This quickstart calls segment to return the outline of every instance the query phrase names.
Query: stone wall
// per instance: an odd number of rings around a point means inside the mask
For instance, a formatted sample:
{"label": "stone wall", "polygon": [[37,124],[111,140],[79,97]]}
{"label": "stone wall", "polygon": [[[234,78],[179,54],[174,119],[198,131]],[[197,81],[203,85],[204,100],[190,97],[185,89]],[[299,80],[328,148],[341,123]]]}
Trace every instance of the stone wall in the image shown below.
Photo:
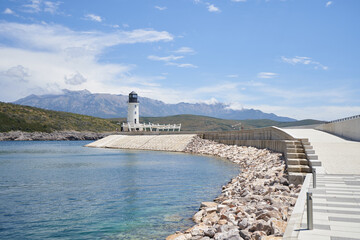
{"label": "stone wall", "polygon": [[201,138],[215,141],[221,143],[229,145],[246,146],[250,146],[263,149],[266,148],[278,152],[282,153],[286,156],[286,145],[285,140],[295,140],[292,136],[279,129],[275,127],[267,127],[265,128],[255,129],[238,131],[218,132],[207,132],[199,134]]}
{"label": "stone wall", "polygon": [[293,140],[294,138],[280,129],[276,127],[268,127],[264,128],[254,129],[237,131],[215,132],[205,132],[200,135],[203,139],[216,140]]}

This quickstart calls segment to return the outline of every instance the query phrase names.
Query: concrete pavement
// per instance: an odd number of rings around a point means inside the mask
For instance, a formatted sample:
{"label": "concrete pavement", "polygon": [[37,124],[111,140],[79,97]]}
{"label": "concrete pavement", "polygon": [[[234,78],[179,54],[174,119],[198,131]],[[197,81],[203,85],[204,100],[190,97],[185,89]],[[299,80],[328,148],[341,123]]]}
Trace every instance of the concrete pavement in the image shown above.
{"label": "concrete pavement", "polygon": [[316,155],[318,155],[318,159],[321,161],[326,173],[331,174],[360,174],[360,142],[346,140],[331,134],[317,130],[313,129],[281,129],[285,132],[291,135],[296,138],[308,138],[311,145],[312,145]]}
{"label": "concrete pavement", "polygon": [[316,189],[312,189],[312,177],[308,185],[305,192],[313,192],[313,230],[307,230],[307,215],[306,204],[301,218],[301,224],[298,225],[293,229],[292,236],[284,239],[297,239],[306,240],[310,239],[319,240],[360,240],[360,175],[327,174],[317,175],[317,184]]}
{"label": "concrete pavement", "polygon": [[[281,129],[296,138],[308,138],[310,143],[313,147],[327,174],[317,174],[316,188],[312,189],[312,174],[309,174],[305,181],[297,203],[297,211],[291,218],[289,224],[292,224],[284,239],[295,239],[334,240],[360,240],[360,142],[345,140],[336,136],[317,130],[310,129]],[[313,192],[313,206],[314,226],[313,230],[307,230],[307,213],[305,201],[306,192]]]}

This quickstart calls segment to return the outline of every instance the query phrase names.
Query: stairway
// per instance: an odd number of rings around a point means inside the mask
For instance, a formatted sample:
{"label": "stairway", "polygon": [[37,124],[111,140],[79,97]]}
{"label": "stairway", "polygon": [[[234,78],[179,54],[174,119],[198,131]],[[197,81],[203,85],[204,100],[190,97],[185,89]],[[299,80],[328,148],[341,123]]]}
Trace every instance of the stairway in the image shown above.
{"label": "stairway", "polygon": [[321,166],[321,162],[319,161],[317,156],[312,148],[308,139],[298,139],[294,140],[285,140],[286,146],[285,158],[286,160],[287,168],[289,175],[289,179],[290,183],[297,184],[301,184],[305,178],[306,174],[311,172],[313,167],[317,166]]}

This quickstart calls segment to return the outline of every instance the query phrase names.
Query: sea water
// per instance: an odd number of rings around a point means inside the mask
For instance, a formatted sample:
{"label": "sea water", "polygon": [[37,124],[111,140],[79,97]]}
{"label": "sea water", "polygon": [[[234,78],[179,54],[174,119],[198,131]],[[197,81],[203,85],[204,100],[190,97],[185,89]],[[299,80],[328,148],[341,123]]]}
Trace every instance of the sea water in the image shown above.
{"label": "sea water", "polygon": [[221,186],[226,183],[239,172],[238,166],[218,158],[179,153],[91,148],[83,147],[88,141],[46,141],[32,142],[18,141],[16,142],[0,142],[0,239],[162,239],[178,230],[183,230],[193,225],[191,218],[198,209],[202,201],[211,201],[220,194]]}

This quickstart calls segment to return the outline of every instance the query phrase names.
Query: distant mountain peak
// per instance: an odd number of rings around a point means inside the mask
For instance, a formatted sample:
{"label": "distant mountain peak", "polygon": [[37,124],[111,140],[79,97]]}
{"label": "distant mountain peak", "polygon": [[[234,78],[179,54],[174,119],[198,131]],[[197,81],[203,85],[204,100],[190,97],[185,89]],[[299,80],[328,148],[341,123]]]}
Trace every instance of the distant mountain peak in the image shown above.
{"label": "distant mountain peak", "polygon": [[[62,94],[44,95],[31,95],[13,102],[17,104],[32,106],[52,110],[63,111],[105,118],[118,118],[127,116],[127,102],[128,96],[119,94],[110,94],[92,93],[87,90],[73,91],[64,89]],[[240,110],[231,109],[229,104],[214,101],[207,103],[203,102],[195,103],[187,103],[183,102],[175,104],[167,104],[161,101],[144,97],[139,97],[140,105],[140,116],[147,117],[155,117],[170,116],[184,114],[200,115],[218,118],[238,120],[251,119],[267,119],[286,122],[291,121],[295,121],[295,119],[278,116],[272,113],[265,113],[259,110],[244,108]]]}
{"label": "distant mountain peak", "polygon": [[77,94],[88,95],[92,93],[86,89],[82,90],[74,91],[66,89],[62,89],[62,92],[65,94]]}

